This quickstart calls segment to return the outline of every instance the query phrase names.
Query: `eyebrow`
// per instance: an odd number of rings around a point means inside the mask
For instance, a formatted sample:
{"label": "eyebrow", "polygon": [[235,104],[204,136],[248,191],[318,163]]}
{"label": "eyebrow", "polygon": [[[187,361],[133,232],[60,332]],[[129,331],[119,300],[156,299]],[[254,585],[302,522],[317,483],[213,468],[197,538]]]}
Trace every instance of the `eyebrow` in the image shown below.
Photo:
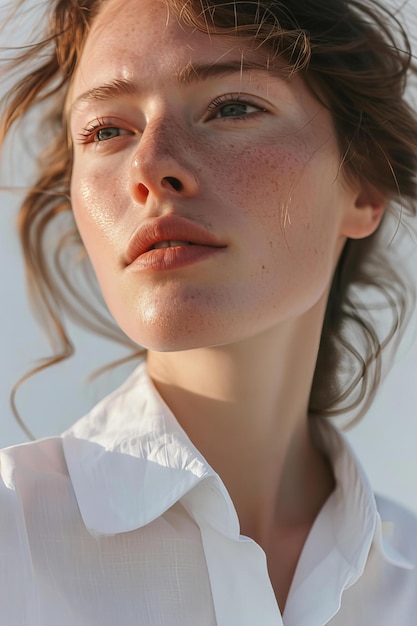
{"label": "eyebrow", "polygon": [[[176,76],[177,82],[183,85],[189,85],[195,83],[202,82],[211,78],[225,76],[238,73],[242,75],[244,72],[253,71],[258,71],[270,73],[270,71],[266,64],[239,60],[225,63],[205,64],[194,64],[190,63],[178,72]],[[71,110],[77,105],[109,100],[117,98],[124,95],[136,95],[140,90],[138,84],[131,80],[127,79],[116,79],[112,81],[90,89],[83,93],[75,99],[71,106]]]}

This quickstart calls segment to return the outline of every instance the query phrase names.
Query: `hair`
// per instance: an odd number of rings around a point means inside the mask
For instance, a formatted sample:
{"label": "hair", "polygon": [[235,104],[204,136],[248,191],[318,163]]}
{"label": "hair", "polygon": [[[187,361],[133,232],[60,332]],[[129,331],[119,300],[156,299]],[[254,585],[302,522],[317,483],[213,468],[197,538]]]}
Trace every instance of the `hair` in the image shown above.
{"label": "hair", "polygon": [[[417,191],[417,116],[405,99],[407,83],[416,74],[410,42],[399,18],[375,0],[251,0],[164,0],[172,12],[184,23],[205,33],[240,37],[250,47],[265,52],[273,69],[275,63],[288,68],[290,75],[298,73],[315,95],[331,111],[341,155],[340,168],[346,180],[357,181],[388,199],[390,213],[396,213],[399,226],[405,216],[416,217]],[[32,111],[37,111],[45,140],[39,143],[36,181],[29,189],[20,209],[19,228],[31,301],[52,338],[55,354],[35,371],[64,359],[72,354],[73,348],[63,320],[65,315],[101,334],[130,343],[107,317],[102,305],[95,297],[98,291],[72,217],[69,191],[72,165],[72,149],[67,134],[64,106],[68,90],[90,28],[105,0],[48,0],[46,30],[36,42],[22,48],[14,58],[5,63],[5,72],[25,70],[5,99],[0,130],[0,145],[12,128],[25,120]],[[310,414],[333,415],[356,409],[358,418],[372,403],[381,375],[382,351],[393,339],[399,337],[405,325],[410,286],[398,271],[380,227],[373,235],[362,240],[348,240],[335,271],[329,297],[309,406]],[[369,305],[363,305],[360,295],[365,288],[379,297],[373,309],[391,312],[391,324],[384,336],[380,338]],[[67,269],[80,267],[89,287],[85,297]],[[18,9],[24,9],[26,1],[20,0]],[[61,223],[61,231],[51,227]]]}

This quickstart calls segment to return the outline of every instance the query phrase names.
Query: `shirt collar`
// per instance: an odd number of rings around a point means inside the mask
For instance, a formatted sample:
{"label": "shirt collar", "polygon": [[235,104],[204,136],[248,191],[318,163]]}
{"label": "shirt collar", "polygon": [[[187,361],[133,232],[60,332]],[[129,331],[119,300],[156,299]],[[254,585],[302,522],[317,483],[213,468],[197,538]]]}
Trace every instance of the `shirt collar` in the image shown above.
{"label": "shirt collar", "polygon": [[333,469],[336,486],[317,517],[308,537],[295,573],[289,595],[284,616],[286,624],[304,626],[314,623],[327,623],[340,609],[343,592],[357,582],[364,572],[371,548],[376,549],[384,560],[392,565],[408,569],[414,569],[412,565],[389,544],[388,523],[383,523],[377,510],[375,496],[368,480],[356,456],[346,438],[328,422],[319,418],[311,424],[315,443],[327,456]]}
{"label": "shirt collar", "polygon": [[[190,440],[156,390],[146,372],[146,363],[142,362],[125,383],[63,434],[63,449],[70,477],[84,524],[92,534],[116,534],[137,529],[154,520],[187,494],[187,509],[192,508],[189,501],[198,500],[201,515],[221,532],[235,538],[239,537],[239,526],[236,512],[224,484]],[[334,427],[319,418],[313,426],[316,442],[330,459],[335,476],[336,488],[324,506],[315,523],[303,551],[303,568],[296,571],[292,590],[298,589],[309,575],[309,559],[313,568],[317,562],[317,549],[319,545],[324,558],[334,558],[334,545],[346,566],[346,581],[349,586],[354,583],[363,571],[372,542],[388,562],[400,567],[413,567],[390,546],[388,534],[378,515],[374,495],[368,480],[346,439]],[[205,499],[203,503],[195,488],[203,481],[210,483],[210,489],[204,488]]]}
{"label": "shirt collar", "polygon": [[228,494],[222,482],[190,440],[157,392],[147,374],[145,363],[141,363],[124,384],[101,402],[87,415],[63,433],[63,449],[70,477],[84,524],[92,534],[113,534],[131,531],[151,522],[162,514],[203,480],[210,480],[217,488],[210,489],[212,521],[223,533],[238,534],[238,519]]}
{"label": "shirt collar", "polygon": [[317,444],[328,457],[332,466],[336,482],[336,488],[327,502],[328,510],[324,509],[324,515],[331,511],[336,522],[334,531],[338,548],[348,563],[356,565],[352,573],[352,585],[363,572],[371,544],[375,546],[387,561],[394,565],[412,570],[414,566],[395,550],[389,541],[393,528],[393,523],[388,520],[382,521],[378,511],[373,489],[353,449],[343,434],[331,425],[328,421],[319,419],[315,433]]}

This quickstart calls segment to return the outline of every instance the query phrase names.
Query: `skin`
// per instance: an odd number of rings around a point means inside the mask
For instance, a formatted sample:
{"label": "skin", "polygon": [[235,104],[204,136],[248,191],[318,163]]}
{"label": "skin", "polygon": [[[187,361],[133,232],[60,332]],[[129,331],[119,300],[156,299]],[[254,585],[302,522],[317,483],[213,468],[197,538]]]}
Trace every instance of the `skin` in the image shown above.
{"label": "skin", "polygon": [[[340,157],[330,114],[311,94],[298,76],[288,80],[259,68],[187,83],[178,81],[177,74],[192,65],[253,61],[266,68],[266,60],[243,48],[239,39],[206,36],[179,24],[162,3],[148,0],[111,0],[105,3],[90,33],[70,91],[69,114],[75,154],[71,191],[75,219],[108,305],[118,324],[134,341],[148,348],[148,371],[160,393],[195,444],[224,481],[238,512],[242,533],[252,537],[264,548],[278,602],[283,609],[299,554],[316,515],[335,485],[330,467],[311,439],[308,422],[308,401],[331,278],[347,237],[366,237],[376,229],[384,207],[376,193],[346,183],[340,170]],[[197,263],[165,272],[133,272],[124,262],[127,244],[135,229],[147,219],[172,213],[207,228],[224,246],[222,252]],[[121,78],[137,82],[136,92],[87,102],[78,98],[88,90]],[[179,190],[167,183],[166,176],[182,182]]]}

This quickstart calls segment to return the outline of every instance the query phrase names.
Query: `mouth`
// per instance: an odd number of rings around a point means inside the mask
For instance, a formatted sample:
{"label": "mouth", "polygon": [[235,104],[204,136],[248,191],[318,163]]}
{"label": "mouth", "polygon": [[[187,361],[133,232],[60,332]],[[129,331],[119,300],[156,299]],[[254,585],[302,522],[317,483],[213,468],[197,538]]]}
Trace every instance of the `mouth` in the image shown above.
{"label": "mouth", "polygon": [[163,273],[169,270],[178,270],[213,258],[224,252],[227,247],[226,242],[220,240],[211,231],[187,218],[171,213],[155,218],[145,220],[133,234],[129,240],[124,261],[126,267],[132,266],[133,271],[142,271],[154,273]]}
{"label": "mouth", "polygon": [[128,266],[142,257],[150,254],[154,251],[166,249],[181,250],[192,247],[209,248],[226,248],[225,242],[220,240],[207,229],[187,219],[174,214],[167,214],[160,217],[145,220],[133,234],[128,243],[126,254],[124,258],[124,265]]}
{"label": "mouth", "polygon": [[176,247],[187,246],[196,245],[192,242],[188,241],[172,240],[168,240],[170,241],[162,241],[158,242],[151,247],[150,250]]}

